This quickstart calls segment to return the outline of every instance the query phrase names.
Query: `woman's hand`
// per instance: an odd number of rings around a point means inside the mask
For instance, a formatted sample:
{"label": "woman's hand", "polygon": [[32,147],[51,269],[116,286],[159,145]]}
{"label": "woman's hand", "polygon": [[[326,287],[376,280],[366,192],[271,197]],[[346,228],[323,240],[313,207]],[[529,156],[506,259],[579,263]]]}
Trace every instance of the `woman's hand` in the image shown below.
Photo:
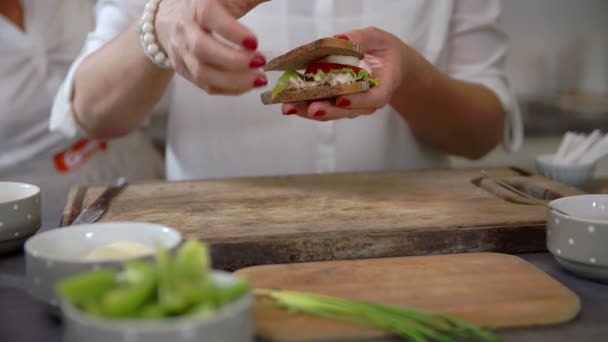
{"label": "woman's hand", "polygon": [[323,101],[292,103],[283,104],[282,111],[285,115],[297,114],[302,117],[323,121],[357,117],[361,115],[368,115],[385,106],[389,103],[394,93],[404,80],[405,65],[404,56],[405,45],[398,37],[374,27],[347,32],[339,37],[351,40],[361,46],[366,53],[360,66],[369,71],[371,77],[379,79],[379,85],[365,92],[350,94],[337,97],[334,101]]}
{"label": "woman's hand", "polygon": [[257,38],[252,32],[236,20],[259,4],[269,0],[165,0],[160,2],[156,20],[156,30],[161,47],[166,51],[176,72],[210,94],[238,95],[257,87],[266,86],[267,77],[258,69],[266,64],[264,56],[257,52]]}

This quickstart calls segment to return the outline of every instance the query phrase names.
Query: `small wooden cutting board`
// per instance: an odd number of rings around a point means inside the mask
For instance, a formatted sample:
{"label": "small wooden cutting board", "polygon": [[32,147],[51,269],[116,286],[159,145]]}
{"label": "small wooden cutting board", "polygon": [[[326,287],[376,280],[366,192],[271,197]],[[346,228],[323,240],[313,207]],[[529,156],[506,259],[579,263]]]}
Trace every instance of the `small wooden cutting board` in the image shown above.
{"label": "small wooden cutting board", "polygon": [[[255,288],[283,289],[301,291],[400,306],[420,308],[436,312],[449,313],[482,326],[509,327],[553,324],[572,320],[580,310],[580,302],[577,296],[564,286],[522,259],[511,255],[491,253],[461,254],[318,262],[294,264],[256,266],[240,270],[236,273],[247,277]],[[255,311],[256,328],[259,335],[272,341],[328,341],[355,338],[381,336],[382,332],[354,327],[349,325],[316,318],[301,314],[289,314],[272,306],[265,301],[257,300]]]}

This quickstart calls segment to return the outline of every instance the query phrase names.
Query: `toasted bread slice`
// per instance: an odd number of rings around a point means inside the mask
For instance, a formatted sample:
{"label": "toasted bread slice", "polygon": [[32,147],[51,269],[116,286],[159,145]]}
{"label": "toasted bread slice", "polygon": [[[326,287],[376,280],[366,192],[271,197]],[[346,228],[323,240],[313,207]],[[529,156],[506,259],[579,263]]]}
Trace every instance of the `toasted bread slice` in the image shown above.
{"label": "toasted bread slice", "polygon": [[336,97],[340,95],[361,92],[368,90],[371,87],[367,81],[360,81],[354,83],[335,86],[320,86],[306,89],[286,91],[281,92],[276,98],[272,99],[272,92],[268,91],[261,94],[261,100],[266,105],[282,103],[328,99]]}
{"label": "toasted bread slice", "polygon": [[288,70],[299,70],[304,69],[310,64],[320,59],[333,55],[353,56],[362,59],[364,55],[363,49],[358,45],[348,40],[333,38],[322,38],[308,44],[303,45],[273,59],[268,62],[264,68],[265,71]]}

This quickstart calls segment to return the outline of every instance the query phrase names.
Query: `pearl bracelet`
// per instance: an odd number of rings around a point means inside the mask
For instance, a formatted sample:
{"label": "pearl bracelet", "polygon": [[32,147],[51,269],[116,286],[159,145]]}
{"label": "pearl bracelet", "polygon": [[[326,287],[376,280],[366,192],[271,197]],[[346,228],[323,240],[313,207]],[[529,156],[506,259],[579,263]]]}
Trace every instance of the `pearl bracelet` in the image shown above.
{"label": "pearl bracelet", "polygon": [[154,25],[156,13],[161,0],[148,0],[145,6],[145,10],[144,11],[137,29],[145,53],[154,64],[164,69],[171,69],[172,67],[171,63],[166,53],[162,51],[157,41],[157,39],[154,33],[155,29],[155,25]]}

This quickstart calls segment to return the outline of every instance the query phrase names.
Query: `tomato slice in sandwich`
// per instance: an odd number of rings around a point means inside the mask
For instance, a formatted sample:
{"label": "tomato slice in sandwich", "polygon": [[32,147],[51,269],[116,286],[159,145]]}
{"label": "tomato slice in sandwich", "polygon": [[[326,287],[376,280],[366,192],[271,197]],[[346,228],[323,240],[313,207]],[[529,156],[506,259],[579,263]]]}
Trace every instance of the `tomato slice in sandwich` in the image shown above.
{"label": "tomato slice in sandwich", "polygon": [[316,62],[309,65],[304,74],[315,74],[319,71],[323,71],[324,73],[328,73],[333,70],[350,69],[356,73],[354,74],[358,74],[361,69],[360,67],[350,65],[333,63]]}

